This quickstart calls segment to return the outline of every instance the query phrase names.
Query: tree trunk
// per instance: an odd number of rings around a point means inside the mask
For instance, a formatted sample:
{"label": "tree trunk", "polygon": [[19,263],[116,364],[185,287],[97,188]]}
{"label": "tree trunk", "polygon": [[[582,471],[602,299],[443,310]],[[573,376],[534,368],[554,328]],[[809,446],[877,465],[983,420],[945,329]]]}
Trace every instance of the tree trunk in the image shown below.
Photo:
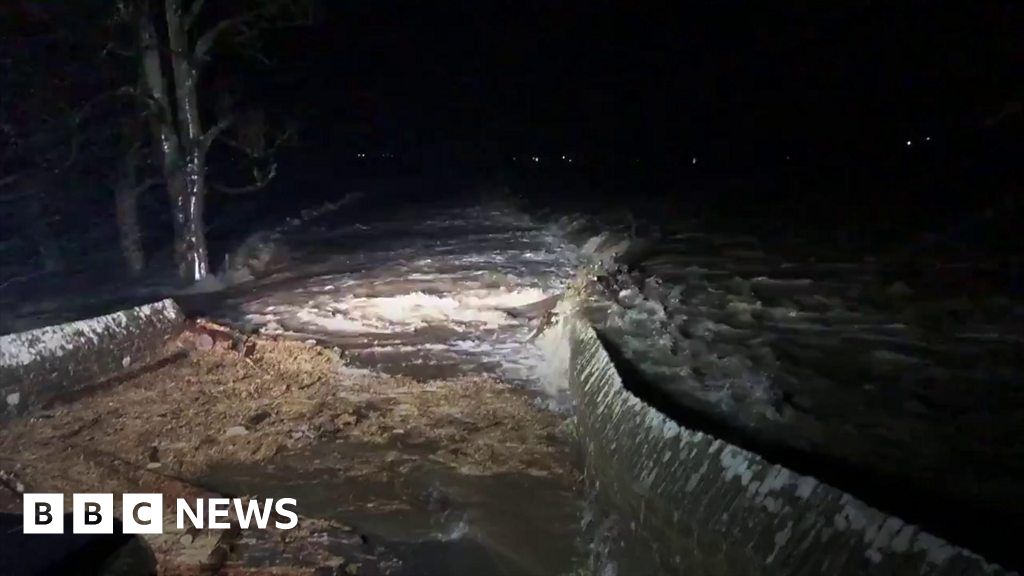
{"label": "tree trunk", "polygon": [[182,277],[195,281],[203,280],[209,273],[208,252],[204,227],[205,189],[205,154],[198,150],[189,154],[184,167],[185,193],[183,200],[178,207],[181,211],[181,223],[183,227],[182,249],[185,258],[180,267]]}
{"label": "tree trunk", "polygon": [[115,190],[116,215],[122,252],[131,275],[136,276],[140,274],[145,264],[145,259],[138,219],[138,197],[142,188],[137,180],[138,148],[133,146],[125,156],[122,167]]}
{"label": "tree trunk", "polygon": [[174,236],[174,254],[180,277],[197,282],[209,273],[208,256],[203,219],[205,199],[205,147],[203,143],[196,86],[197,73],[192,61],[179,0],[165,0],[165,12],[175,85],[173,102],[160,57],[159,39],[147,2],[143,2],[139,23],[142,77],[147,89],[147,94],[158,110],[152,117],[152,128],[170,201]]}
{"label": "tree trunk", "polygon": [[44,270],[52,272],[65,268],[59,244],[51,230],[49,220],[39,198],[34,197],[28,201],[31,203],[30,230],[31,235],[38,249]]}
{"label": "tree trunk", "polygon": [[57,220],[48,216],[44,201],[48,193],[55,189],[56,184],[52,173],[40,172],[26,183],[27,197],[26,213],[22,216],[27,223],[29,234],[36,246],[43,269],[48,272],[58,271],[64,268],[64,261],[61,255],[60,245],[51,228],[51,220]]}
{"label": "tree trunk", "polygon": [[177,169],[171,173],[165,176],[170,203],[172,224],[174,236],[173,245],[174,260],[179,272],[179,276],[188,279],[187,268],[188,252],[185,240],[186,234],[186,211],[187,197],[184,170]]}
{"label": "tree trunk", "polygon": [[186,258],[182,239],[185,233],[182,204],[185,194],[185,183],[181,166],[180,142],[175,127],[167,80],[164,74],[161,60],[159,38],[149,7],[149,2],[140,2],[140,11],[138,23],[139,42],[141,55],[140,70],[143,84],[154,109],[149,116],[154,143],[154,149],[158,156],[170,203],[174,237],[174,259],[179,271],[183,269]]}
{"label": "tree trunk", "polygon": [[165,0],[165,13],[174,79],[179,141],[186,161],[180,166],[184,183],[183,195],[173,205],[179,213],[175,215],[175,220],[181,227],[182,234],[176,242],[182,257],[178,267],[183,277],[195,281],[202,280],[209,272],[208,255],[204,224],[204,208],[206,191],[205,176],[205,160],[206,150],[200,117],[197,86],[198,72],[185,28],[180,0]]}

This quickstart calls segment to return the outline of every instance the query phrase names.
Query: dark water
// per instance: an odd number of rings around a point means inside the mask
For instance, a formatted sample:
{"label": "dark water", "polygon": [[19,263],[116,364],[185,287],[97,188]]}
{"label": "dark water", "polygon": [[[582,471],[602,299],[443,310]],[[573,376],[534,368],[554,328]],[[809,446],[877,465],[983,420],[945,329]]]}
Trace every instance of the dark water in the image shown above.
{"label": "dark water", "polygon": [[374,546],[382,546],[403,563],[399,574],[566,574],[580,566],[585,545],[583,523],[586,504],[574,487],[561,481],[522,474],[467,475],[430,460],[423,449],[397,445],[335,444],[322,444],[310,450],[286,455],[260,465],[227,465],[209,470],[200,483],[223,493],[296,498],[301,516],[339,521],[360,531]]}
{"label": "dark water", "polygon": [[[1024,517],[1024,418],[1024,292],[1020,292],[1020,250],[1013,251],[1007,226],[1015,211],[985,211],[965,205],[899,205],[908,198],[896,195],[891,203],[867,194],[856,210],[846,210],[842,194],[817,199],[813,208],[799,204],[766,206],[785,196],[767,192],[759,199],[751,179],[736,179],[736,191],[721,187],[719,199],[705,191],[652,194],[636,201],[622,194],[618,209],[574,195],[550,216],[578,211],[569,233],[581,242],[603,233],[605,241],[591,243],[597,255],[632,237],[599,282],[603,301],[590,316],[608,344],[661,409],[689,425],[705,428],[790,467],[844,489],[878,507],[1011,566],[1020,564],[1015,538]],[[1008,531],[991,522],[996,518],[1016,528]],[[837,203],[829,214],[828,197]]]}

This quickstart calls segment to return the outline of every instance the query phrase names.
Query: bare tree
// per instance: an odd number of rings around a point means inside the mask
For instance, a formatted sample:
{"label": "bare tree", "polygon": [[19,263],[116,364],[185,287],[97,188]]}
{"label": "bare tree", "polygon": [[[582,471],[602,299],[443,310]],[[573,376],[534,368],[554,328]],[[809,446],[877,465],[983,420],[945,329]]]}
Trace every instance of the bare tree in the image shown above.
{"label": "bare tree", "polygon": [[115,177],[114,186],[116,214],[121,250],[130,273],[134,276],[139,275],[145,267],[145,255],[142,239],[142,229],[139,222],[138,205],[140,193],[160,183],[162,179],[153,177],[145,178],[143,176],[148,164],[145,160],[143,139],[138,135],[138,121],[127,120],[123,129],[122,146],[124,150]]}
{"label": "bare tree", "polygon": [[[0,211],[9,214],[35,248],[46,270],[61,267],[57,219],[63,211],[73,211],[64,200],[76,202],[72,177],[101,173],[112,181],[121,248],[129,270],[137,274],[145,264],[138,211],[140,192],[156,184],[164,184],[171,200],[175,259],[181,276],[194,282],[209,274],[203,214],[207,195],[207,154],[213,142],[230,130],[235,134],[224,142],[253,161],[252,182],[216,187],[224,193],[242,193],[265,187],[277,173],[272,154],[284,139],[271,140],[263,113],[218,107],[217,121],[208,129],[202,123],[204,85],[199,79],[216,46],[226,44],[255,55],[263,29],[308,23],[310,0],[222,0],[214,4],[198,0],[119,0],[112,20],[103,0],[84,0],[67,4],[16,3],[15,8],[28,11],[34,27],[22,29],[7,22],[24,22],[25,16],[0,19],[0,75],[5,76],[5,98],[0,98]],[[17,53],[42,62],[59,61],[66,64],[41,76],[10,55]],[[89,22],[82,33],[69,31],[66,21]],[[12,5],[0,3],[0,14]],[[114,55],[129,56],[128,60],[107,57]]]}
{"label": "bare tree", "polygon": [[[82,135],[79,124],[84,111],[72,109],[73,103],[45,78],[28,78],[28,74],[17,74],[6,61],[2,73],[8,79],[4,87],[16,96],[0,99],[0,210],[5,221],[20,225],[37,250],[45,271],[56,271],[63,267],[60,246],[53,229],[59,216],[52,208],[54,197],[76,165],[80,157]],[[19,90],[11,85],[20,83]]]}
{"label": "bare tree", "polygon": [[[0,209],[22,233],[18,234],[36,247],[44,272],[63,269],[60,238],[66,236],[72,223],[61,217],[63,213],[81,214],[81,210],[94,203],[84,193],[91,177],[106,173],[112,158],[120,157],[118,132],[126,118],[138,120],[138,101],[135,89],[109,89],[137,75],[107,57],[116,26],[106,10],[109,4],[98,0],[84,0],[74,3],[7,3],[2,10],[13,11],[0,17],[0,76],[4,77],[5,98],[0,98]],[[79,28],[68,27],[68,21],[80,24]],[[128,256],[130,268],[136,259]],[[47,74],[37,73],[44,66]]]}
{"label": "bare tree", "polygon": [[[222,37],[231,36],[241,42],[251,42],[262,28],[306,22],[309,17],[308,7],[296,0],[265,0],[244,2],[236,15],[223,18],[200,32],[204,0],[163,0],[162,13],[167,32],[162,37],[154,20],[159,11],[152,8],[149,0],[139,0],[137,23],[142,74],[146,97],[152,109],[151,120],[153,138],[171,203],[175,237],[175,256],[180,276],[196,282],[209,274],[209,258],[205,234],[204,213],[207,191],[207,154],[211,145],[233,122],[235,116],[228,114],[207,130],[203,127],[199,86],[202,69],[215,45]],[[165,68],[164,53],[169,61],[169,76]]]}

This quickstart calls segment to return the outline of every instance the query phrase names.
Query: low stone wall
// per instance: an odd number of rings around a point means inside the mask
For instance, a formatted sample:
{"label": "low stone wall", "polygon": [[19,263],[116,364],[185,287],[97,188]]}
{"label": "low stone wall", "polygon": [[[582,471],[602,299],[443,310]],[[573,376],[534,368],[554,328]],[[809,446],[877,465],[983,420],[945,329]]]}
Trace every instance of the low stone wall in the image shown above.
{"label": "low stone wall", "polygon": [[596,482],[600,496],[617,510],[634,532],[632,538],[648,543],[666,573],[713,575],[768,574],[921,574],[934,575],[1007,573],[979,556],[866,505],[849,494],[796,473],[710,435],[678,425],[628,391],[593,328],[577,314],[565,314],[554,329],[570,340],[567,374],[586,454],[588,476]]}
{"label": "low stone wall", "polygon": [[4,402],[0,418],[17,415],[39,406],[58,395],[71,392],[134,367],[154,361],[164,343],[182,329],[184,316],[172,299],[162,301],[90,319],[66,323],[0,337],[0,398]]}

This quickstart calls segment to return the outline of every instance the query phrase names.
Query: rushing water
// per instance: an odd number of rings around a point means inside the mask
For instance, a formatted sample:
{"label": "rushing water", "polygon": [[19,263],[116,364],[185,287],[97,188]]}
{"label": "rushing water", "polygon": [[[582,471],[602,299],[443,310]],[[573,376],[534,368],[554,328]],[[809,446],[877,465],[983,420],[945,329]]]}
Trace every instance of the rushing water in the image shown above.
{"label": "rushing water", "polygon": [[[179,299],[186,308],[242,328],[320,342],[343,350],[349,361],[370,368],[425,378],[480,372],[516,382],[557,407],[565,404],[547,378],[541,352],[529,342],[541,320],[536,304],[562,292],[584,257],[613,253],[629,270],[611,270],[600,280],[605,304],[591,320],[641,375],[678,405],[694,408],[767,445],[801,450],[801,466],[821,457],[848,465],[858,473],[825,479],[900,514],[908,501],[919,522],[942,525],[943,509],[925,505],[937,499],[981,517],[999,510],[1020,511],[1019,429],[1022,308],[1018,298],[975,297],[961,289],[961,277],[974,279],[969,263],[945,263],[910,275],[894,262],[817,248],[779,249],[750,236],[703,230],[698,223],[656,222],[664,232],[653,242],[629,242],[599,219],[573,231],[572,222],[544,223],[504,202],[453,194],[448,202],[437,202],[437,193],[419,196],[414,187],[403,192],[372,195],[307,213],[272,233],[254,235],[233,257],[230,269],[198,292]],[[477,483],[471,491],[502,493],[529,517],[531,492],[553,498],[546,506],[572,511],[577,527],[555,521],[545,540],[574,543],[573,553],[559,560],[597,574],[612,568],[621,545],[614,523],[577,495],[557,494],[519,478]],[[499,513],[483,504],[468,516],[422,516],[435,543],[494,522],[527,526],[537,519]],[[463,481],[428,468],[418,472],[416,494],[429,493],[436,482],[457,494]],[[496,545],[486,562],[470,548],[462,549],[475,569],[518,566],[524,558],[500,559]],[[416,521],[396,532],[378,517],[368,524],[402,542],[416,542]],[[538,549],[519,554],[547,569],[555,555]],[[982,531],[987,542],[1006,538],[968,522],[953,534]],[[922,478],[942,476],[947,487],[922,485]],[[294,476],[266,482],[304,481]]]}
{"label": "rushing water", "polygon": [[257,249],[277,255],[284,265],[259,278],[202,298],[200,305],[219,319],[272,334],[281,333],[308,337],[343,349],[353,363],[388,372],[424,377],[453,375],[468,372],[487,372],[530,386],[537,384],[542,360],[538,350],[527,343],[539,320],[537,312],[521,308],[561,293],[577,264],[577,250],[552,227],[532,222],[527,216],[503,203],[453,201],[448,205],[424,204],[415,197],[405,196],[365,199],[359,204],[333,211],[271,239]]}
{"label": "rushing water", "polygon": [[612,253],[628,267],[608,271],[596,284],[603,305],[594,307],[589,318],[636,383],[641,383],[661,410],[835,486],[992,558],[1012,558],[1017,548],[1012,535],[990,521],[995,516],[1020,527],[1022,495],[1021,372],[1024,367],[1024,306],[1017,294],[985,284],[997,276],[991,263],[955,253],[920,256],[909,267],[905,257],[837,250],[834,246],[779,245],[748,235],[707,230],[704,222],[655,220],[662,234],[630,241],[599,222],[586,227],[583,237],[603,233],[587,242],[587,251],[600,256]]}
{"label": "rushing water", "polygon": [[[247,253],[236,253],[235,269],[221,280],[237,282],[226,288],[187,297],[183,302],[215,319],[267,334],[317,340],[321,345],[337,347],[353,365],[425,379],[482,372],[517,385],[548,407],[565,407],[565,397],[548,378],[543,354],[531,341],[542,319],[545,303],[560,294],[578,266],[579,251],[552,226],[536,222],[507,203],[458,198],[447,205],[424,204],[413,196],[364,198],[357,204],[317,214],[247,243]],[[400,573],[501,574],[615,574],[620,562],[615,525],[578,486],[522,472],[483,476],[464,473],[434,461],[418,447],[392,443],[365,446],[333,441],[306,452],[287,454],[250,468],[231,466],[211,470],[203,483],[225,493],[296,496],[304,513],[330,517],[354,526],[402,561]],[[347,468],[362,460],[382,463],[373,474],[355,474]],[[267,267],[248,280],[248,261]]]}

